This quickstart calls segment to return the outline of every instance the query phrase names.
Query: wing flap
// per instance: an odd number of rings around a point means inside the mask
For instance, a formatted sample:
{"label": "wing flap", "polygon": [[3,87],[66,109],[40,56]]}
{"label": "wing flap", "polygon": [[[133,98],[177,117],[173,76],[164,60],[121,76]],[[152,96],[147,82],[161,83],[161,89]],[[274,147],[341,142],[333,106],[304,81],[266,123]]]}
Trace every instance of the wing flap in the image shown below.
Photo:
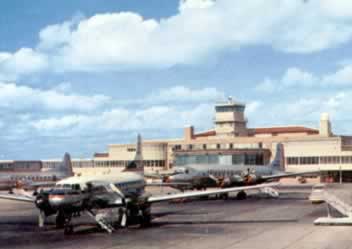
{"label": "wing flap", "polygon": [[9,194],[0,194],[0,199],[4,199],[9,200],[18,201],[34,203],[35,201],[35,197],[21,195]]}
{"label": "wing flap", "polygon": [[177,199],[189,198],[205,196],[213,195],[218,194],[223,194],[232,192],[236,192],[254,189],[259,189],[269,187],[273,187],[279,185],[279,183],[270,183],[266,184],[262,184],[250,186],[238,187],[229,188],[212,190],[203,191],[199,191],[182,193],[168,195],[160,196],[152,196],[148,198],[148,203],[153,203],[172,200]]}
{"label": "wing flap", "polygon": [[310,172],[305,172],[289,173],[285,173],[273,175],[266,176],[262,176],[261,179],[266,180],[272,180],[279,179],[287,177],[302,176],[302,175],[317,174],[321,172],[319,171],[308,171]]}
{"label": "wing flap", "polygon": [[191,186],[191,184],[189,183],[147,183],[146,186],[148,187],[152,186],[161,187],[166,187],[181,186]]}

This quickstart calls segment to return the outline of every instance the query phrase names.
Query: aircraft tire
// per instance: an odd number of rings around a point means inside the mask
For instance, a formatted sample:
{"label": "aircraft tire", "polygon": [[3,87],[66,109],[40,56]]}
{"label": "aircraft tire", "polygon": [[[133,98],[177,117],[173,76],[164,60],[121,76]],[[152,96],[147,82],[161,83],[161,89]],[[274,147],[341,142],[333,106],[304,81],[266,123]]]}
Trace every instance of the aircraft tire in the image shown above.
{"label": "aircraft tire", "polygon": [[242,191],[240,191],[239,193],[238,191],[237,197],[236,195],[237,200],[243,200],[247,198],[247,196],[246,192]]}
{"label": "aircraft tire", "polygon": [[141,215],[140,222],[141,227],[145,228],[146,227],[150,227],[151,225],[151,215],[143,215],[142,217]]}
{"label": "aircraft tire", "polygon": [[229,198],[229,194],[227,193],[223,193],[225,194],[221,194],[220,197],[221,199],[226,200]]}
{"label": "aircraft tire", "polygon": [[64,232],[65,235],[69,235],[73,234],[74,231],[73,226],[74,225],[67,225],[66,227],[65,225]]}

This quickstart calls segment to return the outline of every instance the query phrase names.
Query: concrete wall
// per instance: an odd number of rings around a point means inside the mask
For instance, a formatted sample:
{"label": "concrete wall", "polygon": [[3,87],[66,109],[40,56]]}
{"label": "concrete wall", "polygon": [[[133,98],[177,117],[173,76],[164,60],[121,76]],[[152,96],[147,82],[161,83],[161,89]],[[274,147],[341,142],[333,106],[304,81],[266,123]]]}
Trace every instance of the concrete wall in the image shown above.
{"label": "concrete wall", "polygon": [[[352,151],[348,150],[342,150],[341,137],[331,137],[327,138],[321,137],[321,140],[316,140],[308,141],[310,140],[300,141],[292,141],[284,143],[285,147],[285,157],[319,157],[319,164],[304,164],[294,165],[286,164],[286,170],[289,171],[295,172],[311,170],[320,170],[324,171],[331,170],[352,170],[352,163],[348,163],[342,162],[341,157],[352,156]],[[321,157],[336,157],[340,158],[340,162],[336,163],[321,163]]]}

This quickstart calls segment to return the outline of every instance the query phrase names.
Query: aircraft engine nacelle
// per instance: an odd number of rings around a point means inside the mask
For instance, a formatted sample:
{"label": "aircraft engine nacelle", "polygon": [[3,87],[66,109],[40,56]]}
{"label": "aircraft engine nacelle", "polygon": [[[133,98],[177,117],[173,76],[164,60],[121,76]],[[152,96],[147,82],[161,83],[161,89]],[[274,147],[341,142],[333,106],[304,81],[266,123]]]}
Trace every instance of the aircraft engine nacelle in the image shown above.
{"label": "aircraft engine nacelle", "polygon": [[227,188],[225,187],[239,186],[243,185],[244,180],[242,179],[244,178],[239,175],[233,175],[230,177],[226,177],[222,182],[221,186]]}
{"label": "aircraft engine nacelle", "polygon": [[257,180],[257,176],[254,174],[249,174],[244,177],[244,182],[247,184],[256,184],[258,179]]}
{"label": "aircraft engine nacelle", "polygon": [[36,207],[47,216],[55,214],[58,211],[54,209],[53,209],[50,204],[49,201],[49,194],[46,192],[41,192],[37,194],[35,202]]}
{"label": "aircraft engine nacelle", "polygon": [[230,177],[232,185],[237,185],[242,184],[244,180],[242,179],[244,178],[239,175],[233,175],[232,177],[231,175],[231,179]]}
{"label": "aircraft engine nacelle", "polygon": [[188,170],[184,167],[178,167],[174,169],[174,174],[183,174],[188,173]]}

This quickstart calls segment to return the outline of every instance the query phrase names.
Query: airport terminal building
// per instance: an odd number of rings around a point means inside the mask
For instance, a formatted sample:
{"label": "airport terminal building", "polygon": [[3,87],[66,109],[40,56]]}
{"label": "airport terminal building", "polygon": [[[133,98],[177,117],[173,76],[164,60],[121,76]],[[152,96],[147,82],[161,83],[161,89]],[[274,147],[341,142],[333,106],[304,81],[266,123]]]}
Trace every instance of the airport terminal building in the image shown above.
{"label": "airport terminal building", "polygon": [[[320,120],[318,129],[302,126],[259,127],[253,128],[248,128],[245,116],[245,104],[230,100],[215,105],[215,120],[213,129],[196,133],[192,126],[186,127],[182,138],[175,139],[143,140],[143,155],[146,169],[153,170],[166,170],[176,166],[180,166],[188,164],[233,164],[235,168],[237,164],[252,165],[259,165],[268,164],[275,153],[277,143],[283,143],[285,154],[285,170],[291,172],[323,170],[322,181],[352,181],[352,136],[342,136],[333,134],[328,114],[322,114]],[[94,157],[95,167],[112,167],[123,168],[135,156],[136,144],[110,144],[106,153],[96,153]]]}
{"label": "airport terminal building", "polygon": [[[335,135],[332,131],[328,114],[322,114],[317,128],[301,126],[260,127],[252,128],[247,127],[247,120],[245,116],[245,104],[230,99],[226,102],[215,104],[215,111],[214,128],[206,131],[198,132],[191,126],[184,128],[184,136],[176,139],[143,140],[143,159],[146,170],[153,171],[169,170],[170,168],[190,164],[231,164],[235,167],[239,165],[265,165],[271,161],[275,153],[277,143],[282,143],[284,147],[284,154],[285,170],[291,172],[322,170],[322,181],[345,181],[352,182],[352,136],[345,136]],[[136,150],[136,144],[110,144],[106,152],[94,154],[93,158],[72,160],[73,169],[76,174],[94,174],[98,172],[119,172],[134,158]],[[25,164],[30,166],[30,162],[18,161],[0,161],[0,173],[2,168],[21,167]],[[41,163],[43,170],[53,169],[60,164],[62,160],[43,160]]]}

